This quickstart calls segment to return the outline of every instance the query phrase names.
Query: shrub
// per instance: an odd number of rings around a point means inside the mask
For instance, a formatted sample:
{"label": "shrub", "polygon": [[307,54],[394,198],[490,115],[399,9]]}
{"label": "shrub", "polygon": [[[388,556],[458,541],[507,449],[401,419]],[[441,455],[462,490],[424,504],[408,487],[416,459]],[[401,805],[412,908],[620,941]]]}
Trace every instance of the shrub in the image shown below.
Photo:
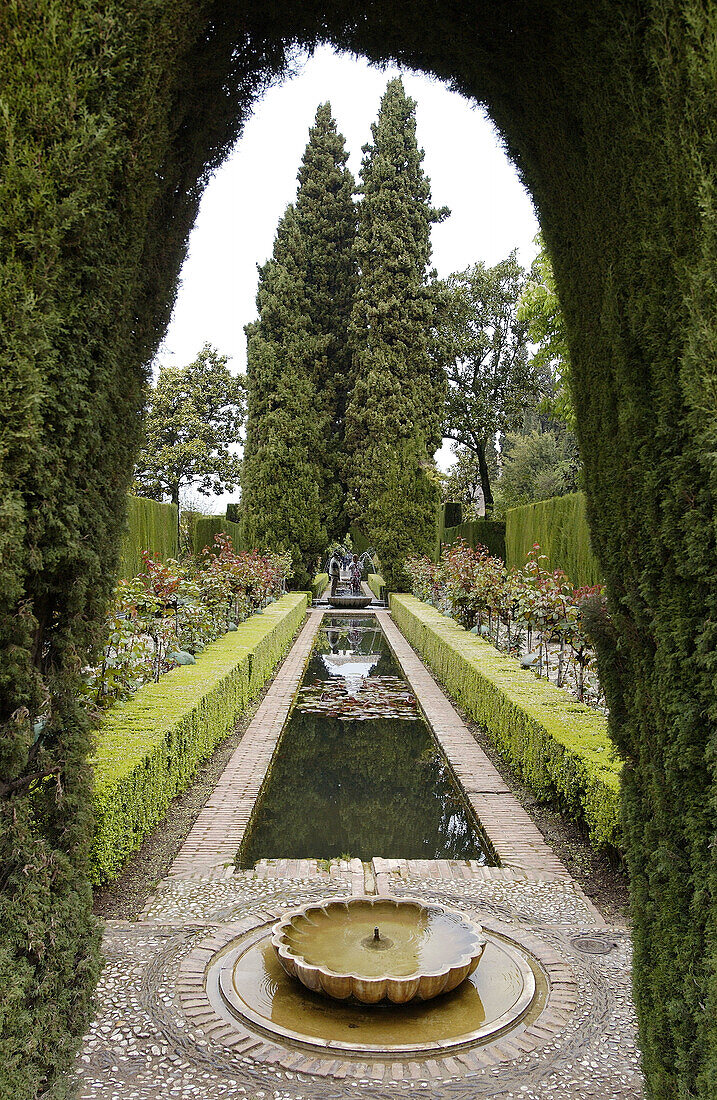
{"label": "shrub", "polygon": [[487,731],[497,748],[541,801],[550,803],[587,826],[592,844],[597,848],[620,849],[619,804],[619,765],[607,733],[607,721],[603,715],[573,700],[546,681],[531,679],[514,658],[504,654],[416,598],[401,594],[390,596],[391,611],[398,626],[460,706]]}
{"label": "shrub", "polygon": [[159,683],[146,684],[127,702],[118,704],[107,714],[100,728],[94,759],[95,784],[94,788],[95,832],[91,855],[91,881],[101,883],[116,877],[128,855],[140,845],[144,837],[161,821],[171,800],[189,784],[201,763],[231,730],[251,699],[256,696],[287,648],[303,619],[308,601],[305,593],[291,593],[269,607],[261,616],[254,616],[206,648],[195,665],[177,667],[166,674]]}

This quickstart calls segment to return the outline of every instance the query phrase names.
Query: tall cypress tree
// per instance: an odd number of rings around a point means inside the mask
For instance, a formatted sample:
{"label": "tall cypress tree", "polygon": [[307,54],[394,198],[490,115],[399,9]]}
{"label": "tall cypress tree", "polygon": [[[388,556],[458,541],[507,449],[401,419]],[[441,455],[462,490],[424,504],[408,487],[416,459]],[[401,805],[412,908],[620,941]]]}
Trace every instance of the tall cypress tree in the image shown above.
{"label": "tall cypress tree", "polygon": [[328,102],[319,106],[298,174],[299,186],[295,209],[296,227],[301,236],[305,310],[308,319],[307,372],[312,376],[316,391],[316,413],[323,421],[316,458],[325,473],[321,493],[322,517],[330,537],[339,537],[346,529],[347,472],[344,451],[345,420],[347,397],[352,385],[352,362],[348,339],[348,330],[356,287],[356,260],[353,249],[356,231],[355,180],[346,166],[348,157],[343,136],[339,134]]}
{"label": "tall cypress tree", "polygon": [[434,454],[441,437],[441,413],[444,383],[442,373],[430,355],[430,343],[438,299],[431,271],[430,225],[443,219],[449,212],[432,208],[430,184],[422,169],[423,153],[416,140],[415,101],[406,95],[401,78],[389,81],[376,122],[372,127],[373,143],[364,147],[355,251],[360,273],[350,330],[355,381],[346,416],[346,442],[350,455],[351,507],[380,556],[389,585],[400,584],[403,559],[412,551],[430,551],[434,541],[438,498],[437,481],[431,476]]}
{"label": "tall cypress tree", "polygon": [[247,436],[242,474],[243,537],[250,546],[291,549],[295,583],[299,588],[310,585],[316,558],[326,543],[326,530],[322,523],[320,499],[322,473],[316,459],[320,452],[322,418],[316,416],[316,387],[307,366],[307,351],[311,346],[304,283],[305,252],[293,205],[289,206],[278,227],[272,259],[261,268],[257,301],[259,319],[246,327],[248,346],[247,388],[248,394]]}

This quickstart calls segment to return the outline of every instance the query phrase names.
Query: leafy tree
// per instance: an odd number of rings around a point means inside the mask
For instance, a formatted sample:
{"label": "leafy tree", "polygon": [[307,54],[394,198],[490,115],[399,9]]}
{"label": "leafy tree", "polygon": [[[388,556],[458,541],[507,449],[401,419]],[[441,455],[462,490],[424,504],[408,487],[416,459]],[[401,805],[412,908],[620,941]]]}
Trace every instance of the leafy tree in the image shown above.
{"label": "leafy tree", "polygon": [[526,410],[535,405],[543,385],[543,377],[529,359],[527,345],[527,323],[518,319],[517,307],[524,285],[524,272],[513,251],[506,259],[491,268],[480,262],[461,272],[449,276],[445,284],[445,298],[435,342],[436,355],[445,368],[447,379],[444,428],[445,436],[470,449],[477,457],[486,512],[492,511],[493,499],[488,453],[498,434],[515,428]]}
{"label": "leafy tree", "polygon": [[327,541],[320,498],[324,473],[319,462],[323,423],[316,410],[317,396],[307,349],[311,347],[310,320],[306,314],[304,244],[293,206],[289,206],[279,225],[272,257],[260,270],[257,304],[260,319],[245,327],[248,339],[248,422],[242,474],[242,537],[246,546],[291,551],[296,586],[307,588],[313,576],[315,560]]}
{"label": "leafy tree", "polygon": [[575,426],[575,415],[570,388],[571,368],[565,321],[558,297],[553,269],[541,233],[534,239],[540,250],[531,267],[530,276],[525,285],[518,306],[518,319],[526,323],[529,339],[538,346],[530,361],[538,374],[546,374],[553,379],[554,393],[544,396],[542,404],[545,411],[565,424],[572,430]]}
{"label": "leafy tree", "polygon": [[509,433],[504,441],[502,473],[498,485],[497,499],[502,509],[575,492],[579,487],[579,473],[580,465],[575,438],[567,431],[549,431],[533,431],[526,434]]}
{"label": "leafy tree", "polygon": [[241,379],[232,375],[227,366],[228,358],[205,343],[196,360],[184,367],[161,367],[155,387],[150,389],[146,418],[144,445],[137,459],[134,488],[139,495],[161,500],[167,496],[179,508],[181,491],[186,485],[207,496],[233,490],[239,477],[240,461],[230,450],[230,445],[238,442],[244,415],[244,385]]}
{"label": "leafy tree", "polygon": [[315,456],[325,475],[320,488],[322,515],[329,537],[338,538],[348,525],[346,509],[347,473],[344,451],[346,404],[352,384],[352,363],[348,332],[357,281],[356,262],[353,246],[356,232],[355,181],[346,164],[348,157],[343,136],[339,134],[328,102],[319,106],[298,174],[299,186],[295,207],[296,228],[302,243],[297,277],[303,277],[303,306],[309,340],[306,345],[306,371],[311,375],[316,392],[314,414],[323,420]]}
{"label": "leafy tree", "polygon": [[454,448],[455,463],[441,479],[441,493],[443,501],[454,501],[463,504],[464,521],[477,518],[484,504],[479,457],[469,448],[460,445]]}
{"label": "leafy tree", "polygon": [[[394,586],[401,572],[403,548],[426,550],[433,544],[423,513],[429,498],[438,503],[437,479],[429,474],[441,435],[442,373],[430,354],[430,337],[436,314],[437,298],[434,273],[429,271],[431,225],[447,216],[448,210],[435,210],[431,204],[430,184],[422,169],[423,154],[416,141],[415,101],[406,96],[401,78],[389,81],[372,134],[374,142],[364,147],[355,251],[361,275],[350,327],[355,382],[346,417],[346,442],[350,457],[351,510],[378,552],[388,583]],[[403,517],[411,525],[394,539],[393,495],[386,487],[400,484],[408,497],[422,502],[415,515]]]}

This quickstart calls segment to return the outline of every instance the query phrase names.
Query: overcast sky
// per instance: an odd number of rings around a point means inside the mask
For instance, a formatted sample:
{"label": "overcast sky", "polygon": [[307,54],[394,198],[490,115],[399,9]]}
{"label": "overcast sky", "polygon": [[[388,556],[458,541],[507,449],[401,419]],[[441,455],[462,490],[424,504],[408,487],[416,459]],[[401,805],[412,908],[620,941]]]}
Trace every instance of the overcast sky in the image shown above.
{"label": "overcast sky", "polygon": [[[288,203],[295,199],[299,166],[318,105],[328,99],[350,155],[349,166],[358,177],[363,145],[371,139],[370,126],[375,120],[387,81],[399,73],[398,68],[376,69],[364,61],[323,48],[299,65],[297,75],[264,94],[234,151],[208,184],[191,238],[174,313],[157,363],[183,365],[193,360],[205,341],[230,357],[233,372],[244,372],[246,360],[245,324],[256,316],[257,266],[270,256],[277,224]],[[533,240],[538,230],[532,203],[506,156],[489,120],[467,100],[425,76],[403,71],[405,89],[416,101],[418,141],[425,151],[424,168],[431,181],[434,205],[450,207],[452,215],[433,229],[433,261],[441,277],[479,260],[493,265],[517,247],[520,261],[527,267],[535,255]],[[445,467],[445,451],[439,462]]]}

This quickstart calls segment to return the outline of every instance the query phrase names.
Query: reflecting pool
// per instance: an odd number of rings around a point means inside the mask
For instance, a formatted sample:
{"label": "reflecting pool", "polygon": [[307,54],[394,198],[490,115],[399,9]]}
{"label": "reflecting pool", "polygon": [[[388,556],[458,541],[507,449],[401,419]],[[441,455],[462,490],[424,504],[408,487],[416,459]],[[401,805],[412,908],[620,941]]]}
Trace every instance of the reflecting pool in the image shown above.
{"label": "reflecting pool", "polygon": [[307,858],[330,859],[342,856],[373,858],[473,859],[490,862],[480,829],[393,656],[375,616],[325,615],[297,699],[281,738],[239,854],[240,866],[250,867],[261,858]]}

